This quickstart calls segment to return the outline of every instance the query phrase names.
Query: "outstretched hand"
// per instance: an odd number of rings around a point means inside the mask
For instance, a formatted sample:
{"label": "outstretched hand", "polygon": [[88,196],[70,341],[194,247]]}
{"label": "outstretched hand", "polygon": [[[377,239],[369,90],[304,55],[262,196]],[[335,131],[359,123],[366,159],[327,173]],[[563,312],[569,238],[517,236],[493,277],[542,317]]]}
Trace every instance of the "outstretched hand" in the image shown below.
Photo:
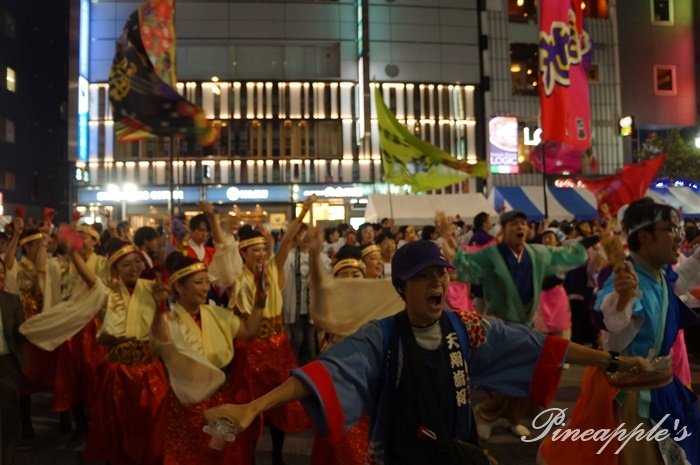
{"label": "outstretched hand", "polygon": [[250,404],[224,404],[211,408],[204,411],[204,415],[206,422],[212,422],[220,418],[226,418],[232,421],[236,426],[236,430],[235,434],[239,434],[249,426],[254,420],[256,416],[251,407]]}

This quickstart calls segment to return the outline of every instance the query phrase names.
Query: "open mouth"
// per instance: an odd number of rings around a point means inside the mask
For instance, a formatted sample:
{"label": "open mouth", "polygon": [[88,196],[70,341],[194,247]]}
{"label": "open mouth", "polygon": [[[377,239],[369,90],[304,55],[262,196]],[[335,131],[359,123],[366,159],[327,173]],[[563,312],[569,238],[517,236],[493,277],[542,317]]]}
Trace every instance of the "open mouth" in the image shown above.
{"label": "open mouth", "polygon": [[443,294],[441,293],[437,293],[430,295],[428,298],[428,303],[432,306],[440,306],[442,302]]}
{"label": "open mouth", "polygon": [[516,236],[516,237],[520,238],[524,238],[525,237],[525,233],[523,232],[518,232]]}

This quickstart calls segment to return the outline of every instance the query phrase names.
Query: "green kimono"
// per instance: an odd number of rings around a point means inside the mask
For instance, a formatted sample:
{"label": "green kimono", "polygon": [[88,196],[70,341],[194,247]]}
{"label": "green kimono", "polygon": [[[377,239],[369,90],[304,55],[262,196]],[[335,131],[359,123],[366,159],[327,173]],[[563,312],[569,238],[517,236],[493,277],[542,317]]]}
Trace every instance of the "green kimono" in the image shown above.
{"label": "green kimono", "polygon": [[531,326],[535,311],[538,307],[542,284],[545,277],[558,274],[577,267],[587,260],[587,252],[583,245],[578,243],[561,247],[548,247],[538,244],[525,244],[525,251],[529,255],[532,265],[533,289],[534,293],[532,302],[523,305],[505,261],[500,253],[496,244],[487,247],[475,253],[458,252],[454,262],[459,280],[476,284],[482,284],[488,312],[508,322],[520,323]]}

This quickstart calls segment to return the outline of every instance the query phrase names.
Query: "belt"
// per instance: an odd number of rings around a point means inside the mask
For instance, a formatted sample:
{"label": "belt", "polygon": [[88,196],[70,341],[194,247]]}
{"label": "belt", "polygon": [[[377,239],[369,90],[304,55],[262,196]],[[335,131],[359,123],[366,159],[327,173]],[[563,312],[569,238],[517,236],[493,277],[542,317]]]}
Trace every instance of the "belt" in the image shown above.
{"label": "belt", "polygon": [[271,318],[263,318],[260,324],[257,337],[262,339],[271,337],[282,332],[283,330],[283,323],[282,316],[278,315]]}
{"label": "belt", "polygon": [[119,363],[127,365],[143,364],[147,364],[156,360],[156,356],[148,341],[143,341],[131,340],[110,348],[107,354],[107,360],[114,363]]}

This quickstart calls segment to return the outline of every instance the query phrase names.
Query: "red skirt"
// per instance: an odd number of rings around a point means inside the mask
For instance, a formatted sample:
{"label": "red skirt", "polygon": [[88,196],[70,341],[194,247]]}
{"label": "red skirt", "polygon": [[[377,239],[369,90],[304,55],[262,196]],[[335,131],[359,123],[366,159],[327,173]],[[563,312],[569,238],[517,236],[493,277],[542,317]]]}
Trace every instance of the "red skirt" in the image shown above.
{"label": "red skirt", "polygon": [[162,463],[163,429],[161,411],[168,388],[165,372],[159,360],[157,360],[149,363],[135,364],[128,365],[114,362],[106,362],[99,369],[100,383],[91,411],[91,423],[85,451],[85,462],[106,461],[113,465],[131,464],[148,465],[158,465]]}
{"label": "red skirt", "polygon": [[[289,378],[291,370],[297,366],[293,350],[286,333],[282,332],[267,338],[243,339],[235,339],[235,349],[237,356],[245,357],[247,364],[243,370],[249,380],[253,398],[258,398],[280,385]],[[272,425],[288,433],[295,433],[310,428],[311,424],[310,420],[299,400],[268,411],[264,415],[265,423]]]}
{"label": "red skirt", "polygon": [[311,465],[364,465],[366,462],[366,458],[369,445],[369,417],[365,414],[343,436],[339,443],[331,443],[318,435],[315,436],[311,457]]}
{"label": "red skirt", "polygon": [[231,378],[219,391],[205,401],[195,404],[183,405],[171,390],[166,399],[164,410],[165,424],[164,465],[249,465],[253,463],[255,445],[262,430],[261,418],[256,419],[247,429],[239,434],[233,442],[226,444],[224,450],[220,451],[209,447],[210,436],[202,430],[204,422],[203,410],[225,403],[243,404],[252,400],[249,384],[240,374],[246,359],[236,354],[230,370]]}
{"label": "red skirt", "polygon": [[26,358],[26,362],[22,368],[22,372],[24,379],[24,384],[22,390],[22,395],[27,395],[35,392],[52,391],[55,376],[57,353],[46,351],[30,343],[23,344]]}
{"label": "red skirt", "polygon": [[86,407],[90,406],[92,397],[97,390],[97,367],[104,362],[107,349],[104,345],[97,344],[96,335],[99,328],[99,322],[93,318],[84,328],[56,349],[57,354],[56,369],[54,380],[54,394],[52,410],[56,412],[64,412],[69,410],[82,400]]}

